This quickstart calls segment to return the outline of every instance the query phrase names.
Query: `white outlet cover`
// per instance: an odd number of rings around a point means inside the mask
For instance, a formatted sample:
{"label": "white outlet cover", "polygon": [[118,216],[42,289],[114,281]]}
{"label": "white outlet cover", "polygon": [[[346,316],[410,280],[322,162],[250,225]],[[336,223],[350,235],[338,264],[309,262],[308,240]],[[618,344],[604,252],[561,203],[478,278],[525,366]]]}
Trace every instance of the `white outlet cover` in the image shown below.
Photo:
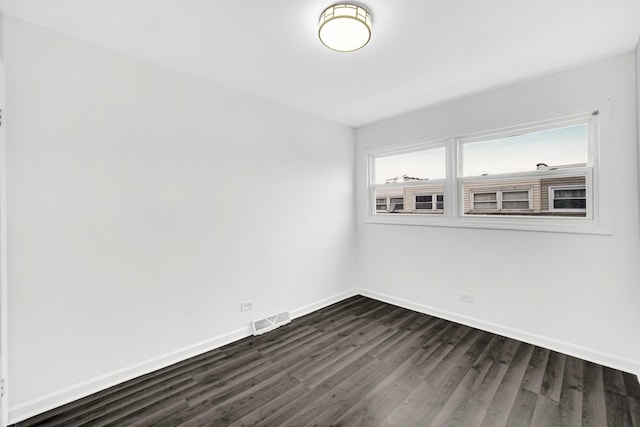
{"label": "white outlet cover", "polygon": [[474,301],[474,297],[472,294],[464,293],[460,293],[459,296],[459,300],[463,302],[469,303],[473,303]]}

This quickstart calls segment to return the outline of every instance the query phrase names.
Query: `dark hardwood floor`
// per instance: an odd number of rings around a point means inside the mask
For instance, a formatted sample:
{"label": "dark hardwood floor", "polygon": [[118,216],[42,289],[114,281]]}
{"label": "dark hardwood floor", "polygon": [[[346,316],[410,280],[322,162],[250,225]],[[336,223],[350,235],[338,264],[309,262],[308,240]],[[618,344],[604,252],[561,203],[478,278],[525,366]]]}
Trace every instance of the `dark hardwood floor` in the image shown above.
{"label": "dark hardwood floor", "polygon": [[636,376],[542,348],[363,297],[357,296],[310,314],[265,335],[248,338],[130,381],[22,422],[18,426],[142,425],[163,426],[420,426],[490,427],[495,426],[549,426],[640,427],[640,387]]}

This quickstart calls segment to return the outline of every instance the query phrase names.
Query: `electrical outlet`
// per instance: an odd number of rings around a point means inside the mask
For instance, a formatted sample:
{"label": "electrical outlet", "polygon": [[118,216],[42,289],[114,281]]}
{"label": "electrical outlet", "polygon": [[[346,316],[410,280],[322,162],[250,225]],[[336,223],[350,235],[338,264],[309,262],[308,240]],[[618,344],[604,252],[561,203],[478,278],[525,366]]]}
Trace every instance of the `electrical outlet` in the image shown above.
{"label": "electrical outlet", "polygon": [[244,312],[245,311],[253,310],[252,309],[252,301],[243,301],[245,302],[241,302],[241,305],[240,310]]}
{"label": "electrical outlet", "polygon": [[473,303],[474,301],[474,297],[472,294],[460,292],[459,295],[459,300],[463,302],[469,303]]}

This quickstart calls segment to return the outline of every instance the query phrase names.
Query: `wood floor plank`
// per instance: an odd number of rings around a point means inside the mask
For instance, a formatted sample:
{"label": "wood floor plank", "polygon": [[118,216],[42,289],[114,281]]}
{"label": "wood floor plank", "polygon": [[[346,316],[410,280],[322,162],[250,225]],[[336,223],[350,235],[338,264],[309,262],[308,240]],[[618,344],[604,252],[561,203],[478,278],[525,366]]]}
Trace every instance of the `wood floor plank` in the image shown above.
{"label": "wood floor plank", "polygon": [[227,427],[233,422],[241,418],[247,412],[251,412],[273,400],[284,393],[289,389],[294,388],[300,384],[296,379],[289,376],[283,372],[267,378],[253,387],[236,394],[232,397],[213,405],[213,407],[180,424],[181,427],[198,427],[204,425],[215,425]]}
{"label": "wood floor plank", "polygon": [[478,347],[477,341],[479,337],[483,336],[481,331],[463,327],[458,330],[452,338],[441,345],[434,356],[443,356],[440,358],[433,357],[433,362],[440,359],[436,365],[432,367],[427,365],[423,375],[424,380],[438,387],[448,379],[451,373],[451,369],[455,368],[460,360],[473,345],[477,351]]}
{"label": "wood floor plank", "polygon": [[386,351],[377,357],[381,360],[387,362],[387,366],[398,366],[389,375],[368,394],[362,397],[359,402],[331,425],[368,426],[374,426],[383,423],[387,417],[421,381],[419,374],[414,365],[416,357],[430,337],[428,333],[437,325],[436,319],[431,318],[424,322],[425,328],[410,328],[411,333],[404,336],[403,341],[397,342],[396,349],[393,353]]}
{"label": "wood floor plank", "polygon": [[[418,409],[411,418],[412,424],[425,425],[432,425],[432,423],[473,365],[483,352],[496,336],[488,333],[474,330],[471,334],[466,335],[467,342],[445,356],[440,364],[433,372],[435,381],[431,382],[427,379],[426,382],[432,384],[434,388],[433,392],[429,394]],[[441,375],[442,371],[446,371],[445,375]],[[464,350],[463,354],[459,348]]]}
{"label": "wood floor plank", "polygon": [[605,403],[607,415],[607,424],[623,427],[632,427],[632,423],[631,414],[628,401],[626,394],[626,387],[624,382],[624,378],[621,371],[616,370],[606,367],[602,367],[603,379],[603,385],[605,392]]}
{"label": "wood floor plank", "polygon": [[[463,398],[459,403],[455,409],[451,407],[452,415],[441,425],[458,426],[480,426],[484,420],[489,409],[489,404],[496,395],[497,391],[505,377],[509,367],[515,356],[520,343],[517,341],[501,337],[502,345],[499,353],[494,359],[493,355],[484,362],[489,364],[489,368],[483,376],[470,384],[465,384],[464,387],[458,387],[457,391],[459,395],[462,394]],[[437,419],[433,425],[439,425]]]}
{"label": "wood floor plank", "polygon": [[256,426],[268,427],[269,426],[281,426],[301,412],[313,405],[326,394],[331,392],[340,384],[353,375],[365,366],[376,360],[368,355],[366,355],[343,367],[331,376],[316,386],[305,393],[300,395],[271,415],[257,423]]}
{"label": "wood floor plank", "polygon": [[630,416],[632,423],[633,427],[640,427],[640,401],[632,397],[628,397],[628,404],[630,412]]}
{"label": "wood floor plank", "polygon": [[309,392],[310,389],[300,382],[297,385],[284,392],[270,401],[264,404],[233,422],[229,424],[229,427],[252,427],[264,422],[271,416],[275,414],[287,405],[294,401],[300,396]]}
{"label": "wood floor plank", "polygon": [[[539,427],[532,424],[532,421],[538,398],[538,394],[531,391],[527,388],[521,387],[518,392],[506,423],[506,427]],[[536,370],[540,365],[535,365]]]}
{"label": "wood floor plank", "polygon": [[532,355],[523,380],[523,387],[536,394],[540,392],[550,352],[550,350],[536,346]]}
{"label": "wood floor plank", "polygon": [[603,379],[603,384],[605,391],[622,395],[627,395],[626,385],[625,385],[623,373],[621,371],[606,367],[602,367]]}
{"label": "wood floor plank", "polygon": [[583,361],[574,357],[567,356],[565,362],[559,405],[559,425],[562,427],[580,427],[582,423],[583,386]]}
{"label": "wood floor plank", "polygon": [[320,398],[316,400],[314,405],[303,409],[294,416],[286,421],[284,425],[294,427],[310,425],[330,425],[322,422],[329,418],[337,418],[353,406],[360,397],[362,392],[367,392],[375,382],[381,380],[385,373],[385,369],[383,363],[374,358],[370,358],[369,362],[342,382],[334,387],[330,393],[324,393]]}
{"label": "wood floor plank", "polygon": [[534,350],[534,346],[520,342],[513,358],[509,364],[507,370],[486,410],[486,414],[480,425],[482,427],[489,427],[502,426],[506,425],[508,419],[512,408],[520,390],[524,377]]}
{"label": "wood floor plank", "polygon": [[549,353],[542,381],[540,387],[540,393],[541,395],[557,402],[559,402],[561,391],[565,361],[565,355],[554,351],[549,352]]}
{"label": "wood floor plank", "polygon": [[640,385],[638,381],[638,377],[635,375],[629,373],[623,372],[623,380],[625,384],[625,391],[626,395],[636,400],[640,401]]}
{"label": "wood floor plank", "polygon": [[177,400],[184,400],[179,397],[179,394],[190,387],[193,383],[192,378],[184,378],[182,381],[173,383],[160,389],[154,388],[152,393],[143,393],[130,396],[119,399],[105,405],[105,411],[98,416],[96,413],[80,413],[76,417],[64,420],[64,423],[72,425],[90,423],[95,426],[106,425],[121,419],[130,417],[135,413],[148,407],[160,401],[167,403],[172,403]]}
{"label": "wood floor plank", "polygon": [[604,394],[604,390],[602,366],[589,362],[585,362],[583,370],[583,407],[582,418],[584,427],[595,427],[608,425],[607,419],[606,402]]}
{"label": "wood floor plank", "polygon": [[411,355],[419,349],[420,345],[410,345],[420,340],[420,336],[408,337],[402,345],[403,351],[387,361],[376,359],[378,366],[376,371],[367,377],[365,383],[356,390],[348,382],[344,385],[351,387],[347,390],[338,392],[340,399],[331,406],[330,410],[325,410],[308,425],[319,426],[336,425],[341,418],[355,406],[365,397],[382,384],[387,379],[391,377],[404,366],[409,366],[408,361]]}
{"label": "wood floor plank", "polygon": [[313,388],[324,381],[345,366],[370,353],[370,350],[390,335],[393,332],[383,328],[371,330],[371,335],[367,336],[368,340],[364,341],[359,340],[362,336],[353,341],[354,345],[344,351],[333,352],[325,357],[303,365],[291,374],[312,389]]}
{"label": "wood floor plank", "polygon": [[426,427],[492,427],[515,426],[540,427],[554,426],[569,427],[640,427],[640,385],[636,376],[532,345],[360,296],[355,296],[294,320],[289,324],[263,335],[247,338],[139,377],[19,423],[14,426],[151,426],[156,427],[179,426],[275,426]]}
{"label": "wood floor plank", "polygon": [[607,425],[625,427],[633,427],[633,424],[628,400],[626,396],[613,393],[607,395],[606,401],[607,419]]}
{"label": "wood floor plank", "polygon": [[334,423],[335,426],[372,427],[382,425],[386,420],[389,414],[393,412],[404,400],[421,382],[419,373],[415,370],[410,358],[404,363],[356,404]]}
{"label": "wood floor plank", "polygon": [[539,394],[537,397],[536,404],[531,419],[531,426],[557,426],[559,423],[560,414],[559,407],[559,402],[543,395]]}
{"label": "wood floor plank", "polygon": [[162,417],[152,420],[148,423],[143,420],[136,424],[142,427],[150,426],[157,427],[174,427],[184,421],[184,420],[191,419],[197,415],[209,410],[213,407],[207,400],[197,405],[189,405],[185,408],[176,411],[172,411],[168,413],[164,413]]}
{"label": "wood floor plank", "polygon": [[493,366],[506,341],[504,337],[493,336],[490,342],[473,365],[467,372],[461,381],[439,411],[432,424],[438,426],[446,426],[453,427],[463,425],[468,427],[479,425],[483,419],[484,413],[475,411],[476,407],[481,400],[478,393],[483,392],[481,386],[489,371]]}

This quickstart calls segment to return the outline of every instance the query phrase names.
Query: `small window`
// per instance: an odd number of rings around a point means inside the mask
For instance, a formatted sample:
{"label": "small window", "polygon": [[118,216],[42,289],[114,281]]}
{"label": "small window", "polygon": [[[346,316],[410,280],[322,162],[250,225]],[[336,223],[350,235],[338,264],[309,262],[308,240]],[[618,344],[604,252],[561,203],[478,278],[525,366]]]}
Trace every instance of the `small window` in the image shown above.
{"label": "small window", "polygon": [[418,209],[426,209],[430,210],[433,209],[433,196],[431,195],[424,195],[422,196],[415,196],[416,200],[415,201],[415,208]]}
{"label": "small window", "polygon": [[473,210],[498,210],[498,205],[497,192],[492,192],[488,193],[473,193]]}
{"label": "small window", "polygon": [[430,194],[428,195],[415,195],[415,210],[428,210],[426,211],[443,210],[444,208],[444,195],[440,194]]}
{"label": "small window", "polygon": [[550,194],[549,198],[551,202],[550,206],[550,210],[554,211],[577,212],[581,212],[586,211],[586,207],[587,203],[586,198],[586,187],[549,187]]}
{"label": "small window", "polygon": [[396,213],[400,212],[404,210],[404,198],[396,196],[388,196],[386,197],[376,197],[376,211],[379,212]]}
{"label": "small window", "polygon": [[392,213],[394,212],[401,211],[404,209],[404,200],[401,196],[396,198],[390,198],[388,211]]}
{"label": "small window", "polygon": [[375,206],[374,215],[397,214],[444,214],[444,194],[446,178],[446,149],[443,143],[420,144],[412,149],[406,149],[399,152],[381,153],[370,157],[370,187],[372,191],[372,201],[375,200]]}
{"label": "small window", "polygon": [[530,208],[529,191],[502,191],[502,202],[501,209],[506,210],[529,210]]}
{"label": "small window", "polygon": [[530,190],[496,190],[489,192],[471,192],[472,211],[465,210],[465,213],[485,213],[488,211],[498,213],[502,213],[526,211],[531,209]]}

